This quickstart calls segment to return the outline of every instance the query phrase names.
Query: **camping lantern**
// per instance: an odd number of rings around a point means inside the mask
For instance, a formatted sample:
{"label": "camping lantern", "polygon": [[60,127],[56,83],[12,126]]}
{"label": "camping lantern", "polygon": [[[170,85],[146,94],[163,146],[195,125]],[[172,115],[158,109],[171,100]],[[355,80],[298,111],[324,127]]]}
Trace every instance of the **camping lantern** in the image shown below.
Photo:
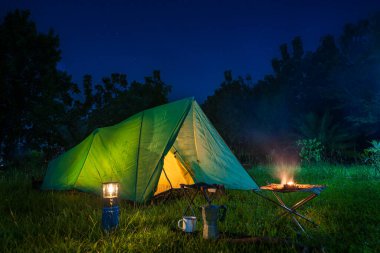
{"label": "camping lantern", "polygon": [[103,183],[103,198],[105,206],[107,206],[111,207],[115,205],[117,206],[119,190],[119,183],[117,182],[106,182],[108,183]]}
{"label": "camping lantern", "polygon": [[115,229],[118,225],[119,221],[119,210],[118,201],[119,187],[119,183],[117,182],[106,182],[108,183],[103,183],[103,203],[102,222],[102,226],[104,231],[108,232]]}

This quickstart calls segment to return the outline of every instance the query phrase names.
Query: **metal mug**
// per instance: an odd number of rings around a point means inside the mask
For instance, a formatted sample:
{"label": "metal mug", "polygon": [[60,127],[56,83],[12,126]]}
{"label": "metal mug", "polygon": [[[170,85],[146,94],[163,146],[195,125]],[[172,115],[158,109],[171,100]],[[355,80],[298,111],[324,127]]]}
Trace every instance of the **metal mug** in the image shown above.
{"label": "metal mug", "polygon": [[185,232],[190,233],[194,232],[196,229],[196,224],[197,218],[194,216],[183,216],[183,218],[182,219],[178,221],[178,228]]}

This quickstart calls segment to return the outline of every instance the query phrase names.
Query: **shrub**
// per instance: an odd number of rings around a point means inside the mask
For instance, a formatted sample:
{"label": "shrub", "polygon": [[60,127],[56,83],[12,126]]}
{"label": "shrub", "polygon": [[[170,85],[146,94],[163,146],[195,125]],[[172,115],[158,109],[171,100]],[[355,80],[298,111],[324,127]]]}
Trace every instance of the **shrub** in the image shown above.
{"label": "shrub", "polygon": [[311,162],[319,162],[323,159],[322,158],[324,147],[320,141],[315,138],[313,139],[302,139],[297,141],[296,143],[298,147],[300,147],[299,155],[302,161],[310,163]]}
{"label": "shrub", "polygon": [[44,153],[40,151],[34,150],[28,150],[21,155],[16,159],[11,162],[11,163],[7,164],[7,169],[13,169],[25,171],[25,172],[33,174],[41,174],[46,167],[47,166],[47,162],[45,159]]}
{"label": "shrub", "polygon": [[374,166],[376,172],[380,172],[380,141],[376,140],[373,140],[370,142],[372,146],[364,150],[364,162],[368,163]]}

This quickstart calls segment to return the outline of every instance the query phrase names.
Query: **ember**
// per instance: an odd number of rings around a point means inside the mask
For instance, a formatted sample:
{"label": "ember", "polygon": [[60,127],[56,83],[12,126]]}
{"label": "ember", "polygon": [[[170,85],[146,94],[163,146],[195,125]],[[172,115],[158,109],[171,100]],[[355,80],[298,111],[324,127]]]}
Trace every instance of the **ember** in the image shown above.
{"label": "ember", "polygon": [[319,185],[301,184],[297,184],[293,182],[289,182],[285,184],[269,184],[265,186],[260,187],[260,189],[265,190],[275,191],[280,192],[288,192],[303,191],[307,192],[308,191],[312,191],[316,189],[318,189],[322,190],[326,187],[323,185]]}
{"label": "ember", "polygon": [[284,184],[283,185],[284,188],[291,188],[297,185],[292,181],[288,181],[290,182],[287,182]]}
{"label": "ember", "polygon": [[294,182],[289,182],[283,185],[284,190],[285,189],[288,189],[297,188],[297,186],[298,185],[294,184]]}

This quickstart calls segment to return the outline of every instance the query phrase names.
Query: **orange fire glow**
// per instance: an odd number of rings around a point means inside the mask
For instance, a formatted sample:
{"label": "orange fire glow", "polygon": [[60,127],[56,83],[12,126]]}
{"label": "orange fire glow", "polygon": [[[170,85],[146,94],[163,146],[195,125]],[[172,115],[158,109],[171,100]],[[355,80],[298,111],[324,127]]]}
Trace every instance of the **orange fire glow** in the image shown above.
{"label": "orange fire glow", "polygon": [[294,175],[298,169],[298,168],[299,167],[294,164],[289,165],[284,164],[276,165],[275,176],[281,180],[281,185],[293,185],[295,184],[294,179]]}
{"label": "orange fire glow", "polygon": [[293,177],[294,175],[294,171],[292,170],[282,170],[280,176],[282,186],[283,185],[287,184],[288,185],[293,185],[294,183]]}
{"label": "orange fire glow", "polygon": [[294,185],[294,182],[293,181],[289,181],[285,184],[290,185]]}

